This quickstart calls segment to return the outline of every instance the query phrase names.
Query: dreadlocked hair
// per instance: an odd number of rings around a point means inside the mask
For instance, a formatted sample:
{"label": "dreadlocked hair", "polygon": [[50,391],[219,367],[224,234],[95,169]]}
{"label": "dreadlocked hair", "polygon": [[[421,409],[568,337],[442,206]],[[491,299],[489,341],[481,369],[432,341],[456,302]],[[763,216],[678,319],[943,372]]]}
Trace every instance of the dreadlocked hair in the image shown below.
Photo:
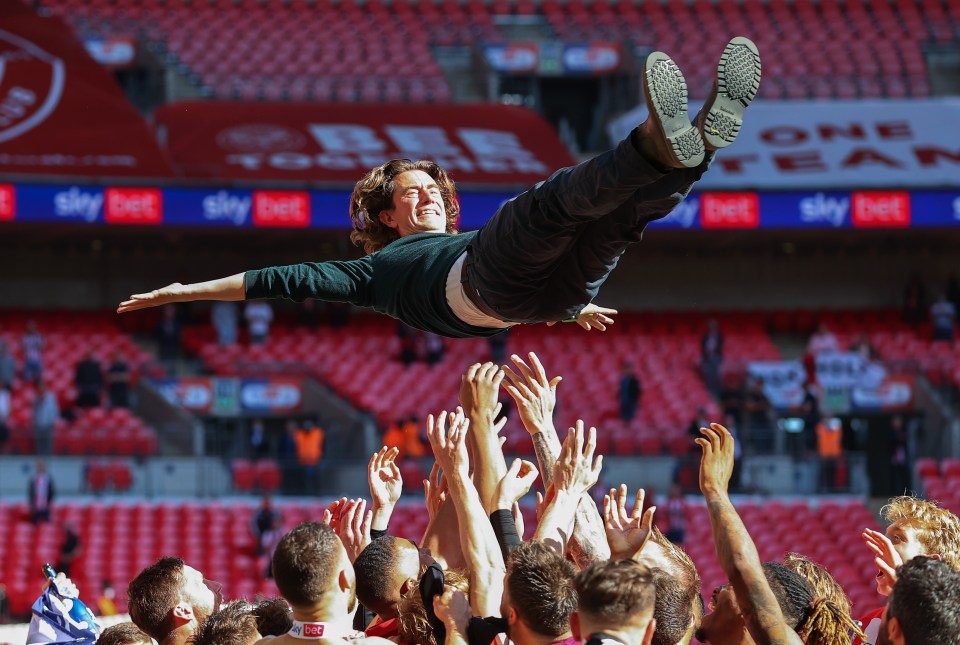
{"label": "dreadlocked hair", "polygon": [[862,637],[862,633],[849,615],[838,608],[834,603],[822,598],[815,597],[813,588],[804,577],[780,563],[769,562],[763,564],[764,573],[781,609],[785,621],[801,638],[806,645],[848,645],[851,641],[851,632]]}
{"label": "dreadlocked hair", "polygon": [[803,577],[810,585],[815,596],[826,599],[834,604],[842,611],[849,614],[851,609],[850,602],[843,590],[826,568],[799,553],[789,552],[784,556],[783,563],[786,567]]}

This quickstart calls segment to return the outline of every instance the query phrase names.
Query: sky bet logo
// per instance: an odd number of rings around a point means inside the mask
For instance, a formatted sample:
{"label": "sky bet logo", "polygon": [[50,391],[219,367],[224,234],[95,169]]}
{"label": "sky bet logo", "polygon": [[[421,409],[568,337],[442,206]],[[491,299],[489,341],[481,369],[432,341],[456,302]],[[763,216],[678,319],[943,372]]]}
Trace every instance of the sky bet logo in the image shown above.
{"label": "sky bet logo", "polygon": [[109,224],[146,225],[162,223],[162,194],[159,188],[106,188],[105,193],[105,220]]}
{"label": "sky bet logo", "polygon": [[855,227],[909,227],[911,219],[910,202],[909,194],[905,191],[872,191],[868,192],[854,192],[852,199],[853,214],[852,220]]}
{"label": "sky bet logo", "polygon": [[85,191],[74,185],[65,191],[57,192],[54,196],[54,212],[57,217],[81,219],[88,223],[93,223],[99,218],[104,202],[104,196],[101,191],[91,192]]}
{"label": "sky bet logo", "polygon": [[13,220],[15,215],[15,193],[14,186],[9,184],[0,184],[0,221],[6,221]]}
{"label": "sky bet logo", "polygon": [[232,194],[225,190],[221,190],[214,194],[203,197],[202,206],[204,220],[211,221],[228,221],[237,226],[241,226],[246,223],[252,207],[252,198],[248,196],[243,196]]}
{"label": "sky bet logo", "polygon": [[843,226],[847,215],[850,209],[850,202],[849,198],[828,196],[821,192],[814,195],[800,200],[799,207],[801,220],[805,223],[816,223],[825,222],[838,228]]}

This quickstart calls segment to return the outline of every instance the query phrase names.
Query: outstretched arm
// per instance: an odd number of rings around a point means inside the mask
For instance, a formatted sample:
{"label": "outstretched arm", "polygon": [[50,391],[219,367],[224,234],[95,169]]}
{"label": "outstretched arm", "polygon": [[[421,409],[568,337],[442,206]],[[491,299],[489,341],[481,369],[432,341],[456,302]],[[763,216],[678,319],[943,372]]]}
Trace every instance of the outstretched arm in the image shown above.
{"label": "outstretched arm", "polygon": [[245,286],[244,281],[245,273],[239,273],[224,278],[198,283],[188,284],[174,283],[162,288],[145,293],[135,294],[118,306],[117,312],[122,313],[174,303],[202,300],[240,301],[245,299]]}
{"label": "outstretched arm", "polygon": [[[545,488],[552,483],[554,466],[560,453],[561,445],[554,425],[553,414],[556,402],[556,389],[563,377],[557,376],[549,380],[539,359],[532,351],[529,355],[530,365],[517,355],[511,357],[520,375],[504,365],[504,370],[510,383],[504,387],[514,400],[525,428],[531,436]],[[610,554],[605,535],[603,522],[595,504],[589,496],[582,496],[577,506],[574,528],[567,546],[579,568],[584,568],[594,561],[609,559]]]}
{"label": "outstretched arm", "polygon": [[700,428],[704,437],[696,439],[703,452],[700,470],[700,487],[706,499],[716,548],[720,563],[732,586],[747,627],[754,641],[760,645],[801,644],[801,640],[785,622],[781,609],[766,579],[756,547],[728,496],[727,490],[734,463],[734,439],[726,428],[718,424],[711,424],[710,428]]}

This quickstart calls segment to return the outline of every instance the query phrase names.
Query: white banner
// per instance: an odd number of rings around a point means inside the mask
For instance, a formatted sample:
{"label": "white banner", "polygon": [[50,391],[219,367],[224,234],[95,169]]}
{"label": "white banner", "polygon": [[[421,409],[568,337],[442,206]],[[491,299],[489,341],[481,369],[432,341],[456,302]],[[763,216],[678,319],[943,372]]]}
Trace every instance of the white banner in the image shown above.
{"label": "white banner", "polygon": [[[818,383],[822,391],[836,393],[854,391],[860,398],[859,406],[869,407],[868,401],[887,397],[899,401],[904,397],[903,391],[881,388],[888,373],[881,364],[864,360],[861,355],[853,352],[824,352],[816,357],[816,374]],[[782,361],[752,362],[748,364],[748,373],[751,377],[763,379],[764,393],[774,406],[781,409],[799,406],[803,402],[806,373],[801,360]],[[908,400],[911,391],[909,386],[906,391]]]}
{"label": "white banner", "polygon": [[[697,185],[705,189],[879,188],[960,187],[960,98],[911,100],[811,101],[756,101],[747,111],[742,129],[734,145],[719,152],[710,170]],[[608,133],[613,141],[619,141],[646,118],[646,107],[642,105],[608,123]],[[699,104],[690,104],[691,119],[699,109]]]}

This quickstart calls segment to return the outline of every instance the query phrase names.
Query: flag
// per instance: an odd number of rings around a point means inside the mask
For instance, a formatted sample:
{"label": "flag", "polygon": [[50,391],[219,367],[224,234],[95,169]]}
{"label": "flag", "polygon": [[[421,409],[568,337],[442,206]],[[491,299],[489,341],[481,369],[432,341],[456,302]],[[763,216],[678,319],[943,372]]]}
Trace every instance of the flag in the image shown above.
{"label": "flag", "polygon": [[101,630],[89,608],[79,599],[76,586],[67,578],[60,576],[52,581],[49,586],[33,605],[26,645],[42,644],[95,644]]}

